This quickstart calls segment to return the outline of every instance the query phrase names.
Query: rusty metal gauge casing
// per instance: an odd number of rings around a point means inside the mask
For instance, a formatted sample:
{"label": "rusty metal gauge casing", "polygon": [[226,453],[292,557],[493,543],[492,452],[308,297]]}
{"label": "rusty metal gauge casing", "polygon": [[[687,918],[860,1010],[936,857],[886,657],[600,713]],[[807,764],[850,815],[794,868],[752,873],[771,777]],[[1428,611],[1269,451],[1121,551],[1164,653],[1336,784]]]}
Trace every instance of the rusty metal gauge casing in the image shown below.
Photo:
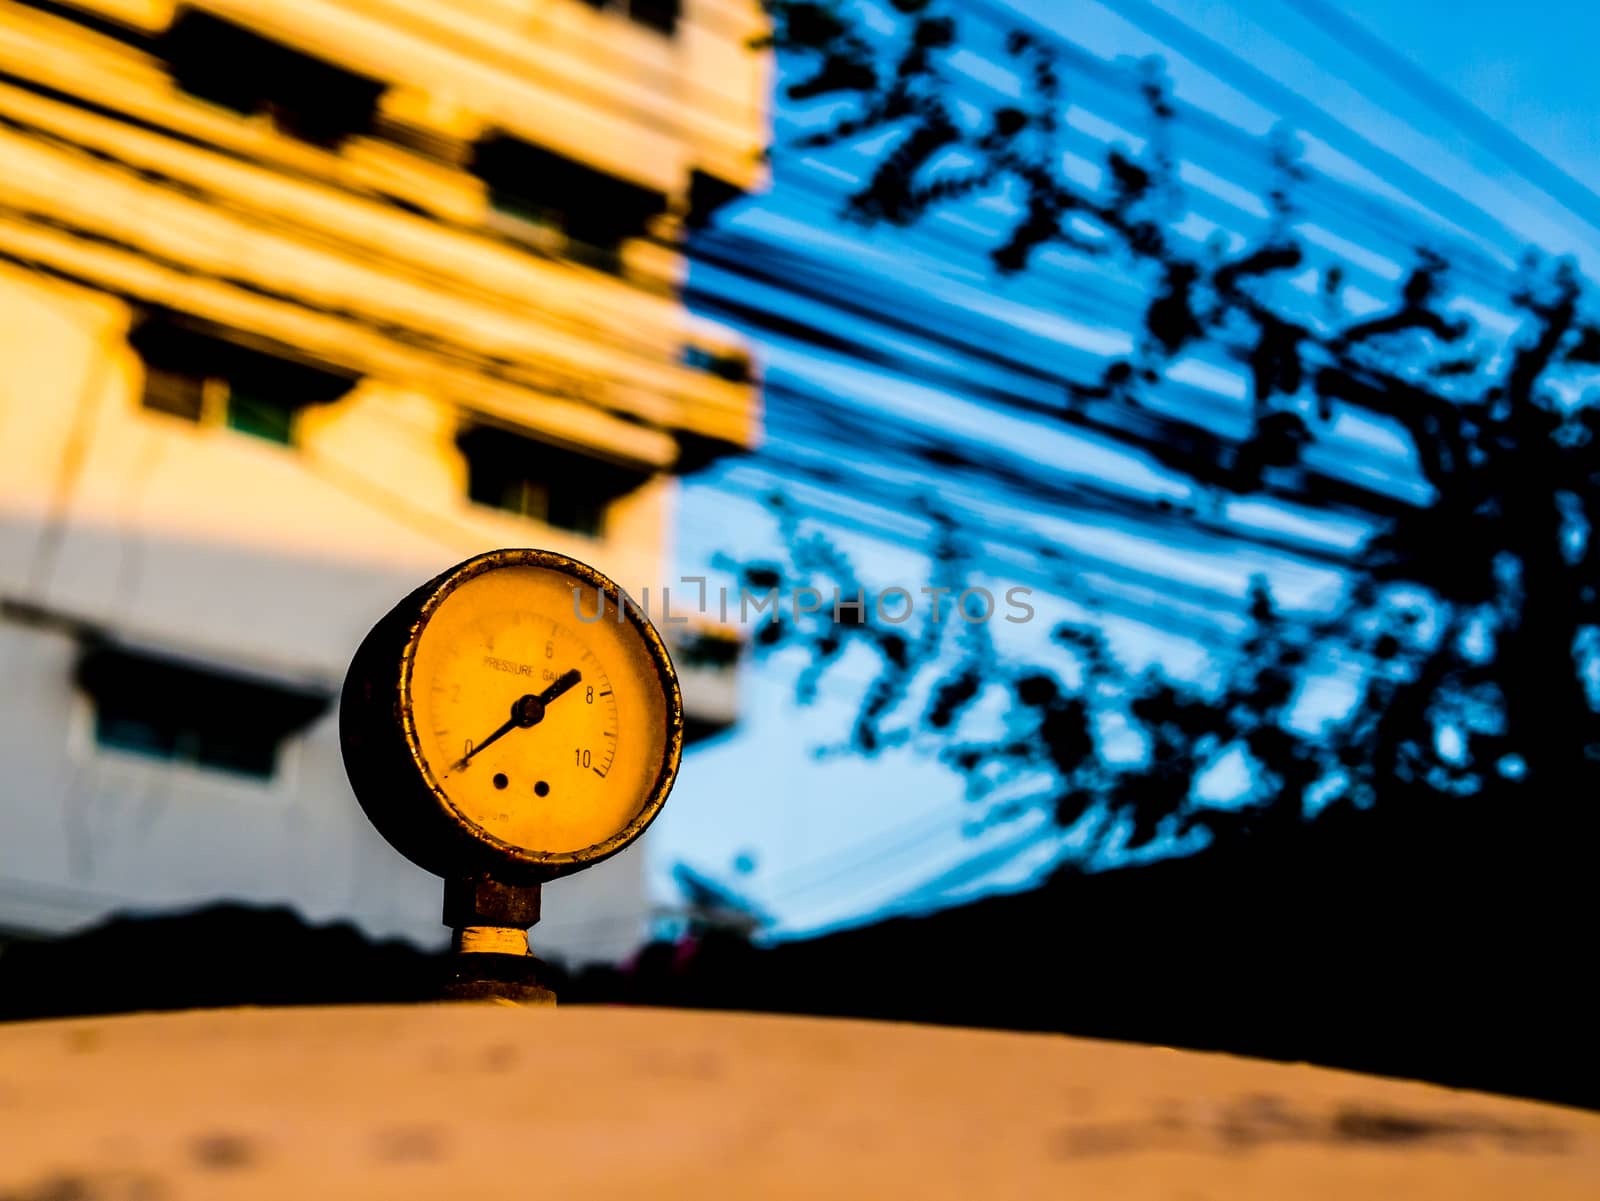
{"label": "rusty metal gauge casing", "polygon": [[470,558],[416,589],[373,627],[353,658],[341,696],[340,729],[344,761],[355,795],[373,824],[407,859],[446,879],[488,876],[509,884],[538,884],[579,870],[617,853],[638,837],[658,814],[675,780],[683,744],[683,708],[676,674],[660,636],[645,615],[608,576],[567,556],[537,549],[505,549]]}

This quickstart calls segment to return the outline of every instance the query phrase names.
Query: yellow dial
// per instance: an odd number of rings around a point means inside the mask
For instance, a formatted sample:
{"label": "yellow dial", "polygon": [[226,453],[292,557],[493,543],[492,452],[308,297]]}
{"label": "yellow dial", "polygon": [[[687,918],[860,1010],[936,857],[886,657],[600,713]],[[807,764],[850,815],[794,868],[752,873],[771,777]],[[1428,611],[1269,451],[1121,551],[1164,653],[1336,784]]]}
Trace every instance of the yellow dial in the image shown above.
{"label": "yellow dial", "polygon": [[575,852],[604,843],[634,820],[659,771],[666,743],[664,703],[655,668],[633,627],[599,612],[595,591],[580,589],[575,610],[574,581],[562,574],[534,566],[509,566],[468,579],[441,602],[420,634],[409,683],[420,749],[440,789],[462,817],[512,846],[552,853]]}
{"label": "yellow dial", "polygon": [[510,878],[551,878],[619,851],[654,818],[674,780],[682,745],[681,703],[674,671],[654,627],[609,579],[583,564],[544,550],[505,550],[470,559],[414,592],[372,630],[353,662],[340,707],[345,762],[358,798],[378,828],[407,856],[438,874],[457,876],[486,871]]}

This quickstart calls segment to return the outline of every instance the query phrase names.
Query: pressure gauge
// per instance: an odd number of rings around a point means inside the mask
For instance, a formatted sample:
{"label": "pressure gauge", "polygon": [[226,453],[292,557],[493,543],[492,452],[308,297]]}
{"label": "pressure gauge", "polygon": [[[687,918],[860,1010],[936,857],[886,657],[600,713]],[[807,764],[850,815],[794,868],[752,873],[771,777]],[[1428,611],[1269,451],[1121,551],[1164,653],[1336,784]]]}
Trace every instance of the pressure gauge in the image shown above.
{"label": "pressure gauge", "polygon": [[340,710],[342,748],[353,791],[372,822],[396,848],[421,867],[447,878],[489,876],[507,883],[536,883],[571,873],[618,852],[639,836],[659,812],[676,777],[683,743],[682,699],[670,658],[649,619],[610,579],[583,563],[549,551],[511,548],[471,558],[417,589],[375,626],[357,652],[345,681]]}

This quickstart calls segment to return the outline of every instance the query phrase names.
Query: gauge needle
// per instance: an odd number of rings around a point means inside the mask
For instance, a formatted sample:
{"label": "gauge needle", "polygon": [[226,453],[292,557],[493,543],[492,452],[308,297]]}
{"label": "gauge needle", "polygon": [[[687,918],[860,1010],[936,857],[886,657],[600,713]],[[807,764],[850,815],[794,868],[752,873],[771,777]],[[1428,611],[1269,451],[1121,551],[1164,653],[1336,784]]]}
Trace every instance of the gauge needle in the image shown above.
{"label": "gauge needle", "polygon": [[581,682],[581,672],[577,669],[570,669],[555,681],[537,697],[542,705],[547,705],[554,700]]}
{"label": "gauge needle", "polygon": [[467,767],[471,758],[508,733],[517,728],[532,728],[544,719],[546,706],[582,681],[579,669],[570,669],[539,694],[526,694],[512,704],[509,718],[454,765],[460,771]]}

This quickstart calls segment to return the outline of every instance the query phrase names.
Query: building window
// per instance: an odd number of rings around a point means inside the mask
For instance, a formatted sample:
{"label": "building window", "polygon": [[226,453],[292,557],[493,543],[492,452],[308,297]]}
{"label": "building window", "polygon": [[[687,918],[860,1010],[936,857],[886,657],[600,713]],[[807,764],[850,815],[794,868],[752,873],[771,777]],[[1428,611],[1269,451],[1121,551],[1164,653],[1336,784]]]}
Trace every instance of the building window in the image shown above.
{"label": "building window", "polygon": [[714,351],[692,343],[684,348],[683,361],[688,366],[734,383],[749,383],[752,376],[752,369],[749,357],[743,353]]}
{"label": "building window", "polygon": [[650,219],[667,208],[667,197],[520,139],[501,135],[477,143],[473,170],[487,185],[491,204],[498,212],[561,232],[567,240],[567,251],[575,258],[606,270],[618,269],[621,242],[644,233]]}
{"label": "building window", "polygon": [[584,0],[591,8],[625,14],[637,23],[663,34],[670,35],[674,33],[681,13],[681,0]]}
{"label": "building window", "polygon": [[371,131],[379,99],[385,85],[211,15],[191,10],[180,11],[163,37],[161,48],[177,85],[191,95],[247,116],[262,116],[287,135],[333,150],[349,137]]}
{"label": "building window", "polygon": [[229,385],[225,405],[225,423],[231,429],[283,445],[292,445],[296,406],[287,398],[267,391],[259,395],[252,395],[247,386],[242,388]]}
{"label": "building window", "polygon": [[353,387],[356,377],[301,363],[230,341],[167,316],[154,316],[138,324],[129,341],[144,363],[145,375],[141,404],[146,409],[200,424],[216,424],[281,445],[293,445],[298,412],[309,406],[339,399]]}
{"label": "building window", "polygon": [[696,168],[691,172],[686,223],[690,229],[703,229],[708,227],[717,212],[727,205],[744,197],[744,190],[718,177]]}
{"label": "building window", "polygon": [[259,778],[273,776],[283,743],[325,713],[331,702],[330,696],[201,669],[159,657],[101,646],[88,649],[78,664],[77,682],[94,702],[94,740],[101,747],[167,761]]}
{"label": "building window", "polygon": [[147,409],[194,422],[200,422],[206,409],[206,378],[201,375],[194,375],[146,361],[142,405]]}
{"label": "building window", "polygon": [[462,431],[457,440],[467,464],[467,491],[470,500],[590,537],[603,534],[606,512],[611,503],[641,485],[647,477],[636,470],[554,446],[498,428],[479,426]]}

